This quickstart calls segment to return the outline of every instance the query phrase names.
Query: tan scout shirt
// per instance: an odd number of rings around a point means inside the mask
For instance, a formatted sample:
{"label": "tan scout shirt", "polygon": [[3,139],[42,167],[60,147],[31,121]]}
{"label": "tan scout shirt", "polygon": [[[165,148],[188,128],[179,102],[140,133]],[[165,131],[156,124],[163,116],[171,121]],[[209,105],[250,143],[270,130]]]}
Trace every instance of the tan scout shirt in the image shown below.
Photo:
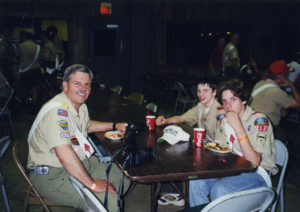
{"label": "tan scout shirt", "polygon": [[[41,53],[41,58],[47,62],[52,62],[55,66],[56,58],[57,50],[55,46],[51,41],[47,40],[43,46]],[[50,67],[53,68],[55,67]]]}
{"label": "tan scout shirt", "polygon": [[[38,44],[37,44],[31,40],[27,40],[23,42],[19,45],[20,55],[20,66],[22,69],[28,67],[34,60],[36,53]],[[39,59],[39,57],[32,66],[31,69],[40,68]]]}
{"label": "tan scout shirt", "polygon": [[[295,100],[279,87],[271,87],[263,90],[255,96],[250,104],[250,107],[254,109],[252,110],[258,111],[266,115],[274,126],[278,126],[281,116],[280,112],[282,108],[288,108],[290,104]],[[269,79],[265,80],[260,81],[254,86],[253,91],[264,85],[269,83],[277,85],[273,80]]]}
{"label": "tan scout shirt", "polygon": [[[276,174],[278,170],[275,164],[276,150],[274,140],[273,129],[271,124],[264,114],[255,112],[248,106],[247,106],[242,118],[242,124],[245,130],[251,144],[255,151],[262,153],[262,160],[260,164],[263,168],[272,172],[272,174]],[[236,141],[234,137],[226,138],[224,123],[223,119],[222,121],[220,127],[221,128],[217,131],[216,140],[220,140],[220,143],[226,146],[229,146],[228,142],[234,143],[234,147],[237,151],[242,152],[240,145],[238,141]]]}
{"label": "tan scout shirt", "polygon": [[225,112],[225,111],[217,101],[216,99],[215,99],[211,107],[208,111],[205,111],[205,108],[203,104],[200,104],[192,108],[185,113],[181,116],[182,120],[191,126],[195,125],[197,122],[198,126],[198,127],[202,127],[205,128],[207,135],[213,139],[215,138],[215,132],[217,128],[218,122],[217,117],[218,119],[218,115],[226,113]]}
{"label": "tan scout shirt", "polygon": [[54,97],[48,102],[60,102],[65,103],[66,106],[69,107],[67,111],[63,106],[50,110],[42,119],[38,125],[34,133],[30,142],[29,147],[28,167],[39,165],[47,165],[53,167],[63,167],[55,153],[54,147],[66,144],[70,144],[71,145],[81,161],[86,158],[84,152],[79,145],[73,145],[71,139],[75,137],[70,128],[70,123],[69,116],[72,115],[73,119],[76,123],[83,136],[87,137],[88,132],[87,131],[90,125],[90,120],[87,107],[85,104],[82,104],[79,109],[79,113],[77,113],[75,109],[70,102],[63,92]]}

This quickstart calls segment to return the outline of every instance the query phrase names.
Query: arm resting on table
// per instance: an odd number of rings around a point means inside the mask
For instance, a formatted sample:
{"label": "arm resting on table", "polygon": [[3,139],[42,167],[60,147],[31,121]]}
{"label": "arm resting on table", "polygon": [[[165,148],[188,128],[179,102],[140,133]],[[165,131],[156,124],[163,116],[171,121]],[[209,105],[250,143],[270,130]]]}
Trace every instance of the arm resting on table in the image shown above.
{"label": "arm resting on table", "polygon": [[[106,185],[106,181],[101,179],[93,180],[87,172],[78,157],[69,144],[63,144],[65,145],[58,146],[54,148],[57,156],[64,167],[71,176],[73,176],[85,185],[86,187],[91,188],[91,187],[95,182],[96,186],[94,190],[96,192],[104,192],[105,190]],[[109,191],[113,193],[117,193],[116,192],[113,186],[109,182],[108,191]]]}

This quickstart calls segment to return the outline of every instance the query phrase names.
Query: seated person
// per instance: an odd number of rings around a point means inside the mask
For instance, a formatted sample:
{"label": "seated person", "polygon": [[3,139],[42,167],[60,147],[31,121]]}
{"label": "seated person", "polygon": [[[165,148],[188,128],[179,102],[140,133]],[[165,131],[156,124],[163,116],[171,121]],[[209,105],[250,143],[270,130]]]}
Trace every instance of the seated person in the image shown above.
{"label": "seated person", "polygon": [[[234,153],[238,154],[259,167],[256,172],[242,173],[240,175],[218,178],[201,179],[197,180],[191,180],[189,188],[190,206],[192,207],[198,205],[207,203],[227,194],[234,192],[265,186],[271,186],[271,181],[266,170],[271,172],[272,174],[276,174],[278,170],[275,164],[276,149],[275,148],[273,132],[271,124],[265,115],[253,111],[250,107],[246,106],[248,97],[247,90],[242,81],[235,79],[221,83],[217,89],[217,99],[223,106],[226,112],[225,115],[216,131],[217,131],[216,140],[222,145],[232,148]],[[210,194],[210,200],[208,197]]]}
{"label": "seated person", "polygon": [[210,138],[215,139],[215,129],[217,125],[218,115],[223,114],[224,110],[215,98],[216,92],[216,88],[219,82],[216,78],[202,78],[197,85],[197,94],[199,102],[198,105],[192,108],[180,116],[175,116],[168,118],[162,117],[164,116],[159,116],[156,120],[156,125],[161,126],[169,124],[179,124],[184,122],[192,126],[196,124],[201,127],[206,129],[206,133]]}
{"label": "seated person", "polygon": [[[175,116],[167,118],[160,116],[156,119],[156,125],[161,126],[169,124],[179,124],[184,122],[192,126],[196,124],[200,127],[206,128],[206,134],[213,139],[215,138],[215,130],[214,130],[217,126],[218,115],[224,113],[224,110],[215,98],[216,92],[216,88],[219,82],[216,78],[205,78],[198,82],[197,89],[197,94],[199,101],[198,105],[192,108],[182,115],[180,116]],[[159,198],[158,203],[160,205],[167,205],[171,204],[177,206],[184,206],[184,200],[172,186],[168,183],[162,183],[162,193],[165,193]],[[177,187],[181,188],[181,183],[176,183]]]}
{"label": "seated person", "polygon": [[[34,186],[41,196],[60,204],[77,208],[88,212],[87,205],[69,181],[69,176],[73,176],[77,179],[93,192],[103,203],[106,187],[106,165],[99,162],[97,157],[93,156],[93,150],[87,139],[88,133],[117,129],[124,132],[127,124],[121,123],[102,122],[90,120],[88,110],[85,103],[91,91],[91,83],[93,75],[90,69],[83,65],[74,64],[65,70],[62,86],[64,90],[45,104],[40,111],[31,129],[28,137],[29,147],[29,153],[27,166],[31,171],[29,176]],[[108,211],[118,211],[117,201],[118,196],[114,186],[119,186],[119,181],[120,171],[115,164],[113,165],[109,174],[108,195]],[[41,165],[48,167],[49,172],[35,174],[34,171]],[[129,185],[129,180],[124,179],[124,189],[127,189]]]}

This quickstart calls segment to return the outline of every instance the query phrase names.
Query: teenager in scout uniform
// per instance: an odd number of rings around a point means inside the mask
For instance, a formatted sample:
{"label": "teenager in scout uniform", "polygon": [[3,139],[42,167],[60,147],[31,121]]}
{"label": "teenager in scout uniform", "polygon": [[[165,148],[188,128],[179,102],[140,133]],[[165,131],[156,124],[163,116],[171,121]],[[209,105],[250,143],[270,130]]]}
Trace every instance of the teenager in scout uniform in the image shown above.
{"label": "teenager in scout uniform", "polygon": [[276,149],[275,148],[273,132],[271,124],[265,115],[253,111],[250,107],[246,106],[247,100],[248,98],[247,91],[242,81],[235,79],[221,83],[217,90],[217,99],[223,106],[226,112],[221,120],[220,126],[217,130],[216,141],[222,145],[230,147],[233,151],[235,153],[243,157],[257,166],[258,166],[257,172],[245,173],[241,173],[240,175],[220,178],[213,178],[190,181],[189,194],[191,207],[209,202],[208,195],[210,195],[210,200],[212,201],[220,197],[229,193],[265,186],[271,186],[271,180],[266,170],[274,174],[276,174],[278,170],[275,164]]}
{"label": "teenager in scout uniform", "polygon": [[[92,72],[85,66],[76,64],[67,68],[65,72],[63,84],[63,91],[48,102],[43,106],[33,124],[28,137],[29,147],[28,168],[32,170],[29,175],[35,187],[41,195],[57,203],[72,206],[87,211],[88,209],[84,201],[69,181],[69,175],[73,176],[93,191],[98,198],[103,201],[105,193],[106,183],[105,176],[106,165],[99,163],[98,158],[92,155],[94,151],[87,139],[88,133],[110,130],[114,128],[124,132],[127,123],[117,123],[102,122],[90,120],[87,107],[85,103],[90,93],[91,89]],[[115,186],[119,186],[119,177],[120,170],[114,165],[111,170],[109,176],[110,182],[108,188],[108,211],[118,211],[117,200],[117,196]],[[43,173],[38,172],[40,166],[47,167]],[[126,190],[129,185],[129,181],[124,178],[124,184]]]}
{"label": "teenager in scout uniform", "polygon": [[215,98],[216,92],[216,88],[219,82],[216,78],[205,78],[199,82],[197,86],[197,94],[199,102],[198,105],[192,108],[180,116],[175,116],[168,118],[162,117],[164,116],[159,116],[156,120],[156,125],[161,126],[169,124],[179,124],[184,122],[192,126],[196,124],[200,127],[205,128],[206,132],[206,135],[213,139],[215,138],[215,129],[217,126],[217,118],[219,114],[223,114],[225,112],[223,108],[217,101]]}
{"label": "teenager in scout uniform", "polygon": [[[217,118],[219,114],[223,114],[225,112],[223,108],[217,101],[215,98],[216,92],[216,88],[219,82],[216,78],[205,78],[199,82],[197,86],[197,94],[199,101],[198,105],[192,108],[182,115],[180,116],[175,116],[167,118],[160,116],[156,119],[156,126],[163,126],[169,124],[179,124],[185,122],[191,126],[197,124],[198,126],[206,129],[206,135],[212,139],[216,138],[215,137],[215,130],[218,122]],[[158,205],[167,205],[171,204],[177,206],[184,206],[184,200],[171,185],[167,183],[163,183],[162,192],[164,193],[158,200]],[[176,182],[176,185],[180,187],[182,185]]]}

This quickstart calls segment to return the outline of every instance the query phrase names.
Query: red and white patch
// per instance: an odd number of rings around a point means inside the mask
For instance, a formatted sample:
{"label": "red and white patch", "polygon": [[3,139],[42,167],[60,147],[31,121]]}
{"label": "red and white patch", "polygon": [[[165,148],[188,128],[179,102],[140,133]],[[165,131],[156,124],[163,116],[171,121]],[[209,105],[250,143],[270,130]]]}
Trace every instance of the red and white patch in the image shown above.
{"label": "red and white patch", "polygon": [[230,142],[234,144],[235,140],[235,138],[231,133],[230,138]]}
{"label": "red and white patch", "polygon": [[268,130],[268,125],[264,124],[259,124],[258,127],[259,132],[267,132]]}

